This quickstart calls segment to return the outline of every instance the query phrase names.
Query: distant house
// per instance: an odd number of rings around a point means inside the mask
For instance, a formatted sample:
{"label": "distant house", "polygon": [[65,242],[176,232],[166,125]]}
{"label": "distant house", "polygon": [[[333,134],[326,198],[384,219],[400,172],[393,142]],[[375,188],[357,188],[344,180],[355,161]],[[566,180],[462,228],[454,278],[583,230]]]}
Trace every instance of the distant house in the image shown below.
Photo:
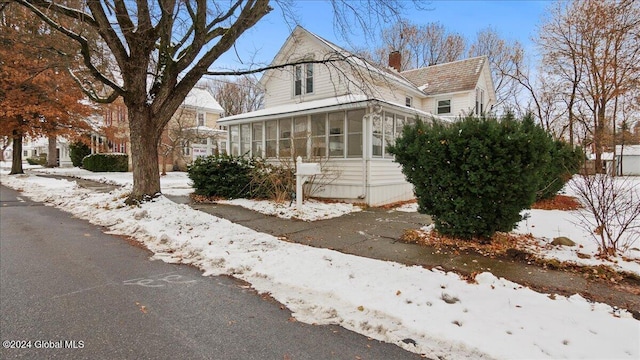
{"label": "distant house", "polygon": [[616,145],[616,151],[617,175],[640,176],[640,145],[624,145],[626,146]]}
{"label": "distant house", "polygon": [[[162,171],[183,170],[197,157],[211,155],[226,148],[226,131],[217,123],[224,111],[213,96],[205,87],[195,87],[188,94],[182,104],[168,123],[162,135],[158,150],[159,156],[159,165]],[[99,129],[92,134],[91,145],[92,153],[124,153],[129,155],[129,161],[131,166],[131,148],[127,110],[122,100],[118,98],[116,102],[102,106],[103,113],[97,122]]]}
{"label": "distant house", "polygon": [[185,170],[187,165],[200,156],[206,156],[224,152],[226,148],[226,131],[218,124],[218,120],[224,112],[222,108],[209,91],[202,87],[195,87],[189,93],[166,127],[161,139],[159,150],[161,157],[161,170]]}
{"label": "distant house", "polygon": [[427,119],[435,117],[448,120],[471,113],[479,114],[489,111],[495,102],[495,94],[487,58],[479,57],[407,71],[400,69],[401,58],[397,51],[389,56],[389,68],[380,68],[300,27],[296,27],[273,60],[272,64],[313,60],[319,61],[340,58],[345,60],[326,65],[310,63],[294,65],[284,69],[273,69],[265,72],[259,83],[265,92],[264,109],[220,119],[219,123],[228,127],[228,151],[234,155],[245,155],[277,159],[293,159],[299,156],[310,162],[320,162],[336,176],[319,179],[326,183],[313,196],[364,203],[373,206],[413,199],[413,187],[405,180],[400,167],[389,153],[388,148],[400,134],[404,125],[413,122],[416,117]]}
{"label": "distant house", "polygon": [[[22,158],[24,162],[28,158],[37,158],[40,156],[48,154],[48,137],[39,137],[34,139],[28,138],[24,138],[22,148]],[[70,157],[69,146],[68,140],[62,137],[57,137],[56,142],[56,148],[58,164],[57,165],[61,167],[73,167]],[[7,154],[11,156],[6,157],[7,161],[12,158],[12,153]]]}

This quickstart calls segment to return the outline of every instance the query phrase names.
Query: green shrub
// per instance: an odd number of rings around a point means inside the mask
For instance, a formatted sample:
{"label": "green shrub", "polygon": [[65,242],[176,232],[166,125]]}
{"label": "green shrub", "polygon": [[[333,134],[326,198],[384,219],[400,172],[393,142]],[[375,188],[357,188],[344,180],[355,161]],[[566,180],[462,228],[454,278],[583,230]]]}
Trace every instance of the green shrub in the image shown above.
{"label": "green shrub", "polygon": [[223,154],[204,157],[199,157],[188,167],[188,176],[193,182],[195,193],[199,195],[219,197],[228,199],[239,198],[275,199],[281,198],[282,192],[291,187],[293,175],[293,171],[266,163],[263,159],[241,157]]}
{"label": "green shrub", "polygon": [[521,218],[520,211],[529,207],[535,201],[537,188],[542,182],[541,171],[549,164],[553,140],[543,129],[535,125],[530,116],[518,121],[510,114],[501,119],[468,117],[452,124],[428,123],[419,121],[413,126],[406,127],[391,150],[409,182],[413,184],[420,211],[433,216],[436,230],[444,234],[465,238],[489,238],[497,231],[511,231]]}
{"label": "green shrub", "polygon": [[28,158],[26,159],[28,164],[31,165],[38,165],[45,166],[47,163],[47,155],[46,153],[42,153],[38,155],[37,156]]}
{"label": "green shrub", "polygon": [[574,175],[580,170],[585,160],[585,155],[581,148],[577,147],[573,147],[567,143],[561,140],[556,140],[551,150],[551,160],[546,168],[542,173],[542,182],[539,186],[536,196],[536,200],[547,199],[554,197]]}
{"label": "green shrub", "polygon": [[81,167],[84,157],[91,154],[91,150],[88,145],[81,141],[77,141],[69,145],[70,156],[73,166],[77,167]]}
{"label": "green shrub", "polygon": [[193,181],[193,185],[196,194],[200,195],[221,197],[229,199],[247,197],[249,188],[251,167],[251,160],[243,157],[235,157],[231,155],[222,154],[203,157],[198,157],[187,169],[189,178]]}
{"label": "green shrub", "polygon": [[87,170],[95,172],[128,172],[128,157],[126,154],[114,153],[100,153],[98,154],[92,154],[83,158],[82,167]]}

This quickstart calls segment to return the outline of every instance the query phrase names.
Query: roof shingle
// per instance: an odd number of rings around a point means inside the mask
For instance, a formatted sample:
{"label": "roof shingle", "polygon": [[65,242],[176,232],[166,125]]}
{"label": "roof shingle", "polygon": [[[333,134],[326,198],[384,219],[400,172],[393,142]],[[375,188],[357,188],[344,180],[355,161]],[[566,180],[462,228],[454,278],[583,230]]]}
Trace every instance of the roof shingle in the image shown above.
{"label": "roof shingle", "polygon": [[487,59],[485,56],[481,56],[448,63],[435,65],[401,72],[401,75],[428,95],[458,92],[459,91],[473,90],[477,83],[483,66]]}

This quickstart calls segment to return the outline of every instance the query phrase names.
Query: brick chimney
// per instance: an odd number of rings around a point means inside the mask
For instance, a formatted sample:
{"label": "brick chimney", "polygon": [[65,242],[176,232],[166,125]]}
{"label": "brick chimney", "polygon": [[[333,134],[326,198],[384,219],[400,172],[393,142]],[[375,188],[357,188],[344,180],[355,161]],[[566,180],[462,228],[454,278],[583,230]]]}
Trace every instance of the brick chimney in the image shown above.
{"label": "brick chimney", "polygon": [[400,73],[401,69],[401,60],[402,62],[401,53],[398,51],[392,51],[389,55],[389,67],[393,68]]}

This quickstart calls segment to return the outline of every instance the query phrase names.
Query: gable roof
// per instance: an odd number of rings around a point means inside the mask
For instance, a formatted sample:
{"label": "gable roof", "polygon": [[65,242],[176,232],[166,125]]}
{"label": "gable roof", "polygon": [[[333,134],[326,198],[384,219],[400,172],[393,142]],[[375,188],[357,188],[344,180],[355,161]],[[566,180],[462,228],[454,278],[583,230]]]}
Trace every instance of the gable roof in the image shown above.
{"label": "gable roof", "polygon": [[183,102],[182,106],[215,113],[221,114],[225,111],[222,108],[213,96],[206,88],[200,87],[194,87],[188,94]]}
{"label": "gable roof", "polygon": [[488,61],[486,56],[472,58],[410,70],[404,71],[400,74],[428,95],[448,93],[471,90],[475,89],[482,71],[483,67]]}

